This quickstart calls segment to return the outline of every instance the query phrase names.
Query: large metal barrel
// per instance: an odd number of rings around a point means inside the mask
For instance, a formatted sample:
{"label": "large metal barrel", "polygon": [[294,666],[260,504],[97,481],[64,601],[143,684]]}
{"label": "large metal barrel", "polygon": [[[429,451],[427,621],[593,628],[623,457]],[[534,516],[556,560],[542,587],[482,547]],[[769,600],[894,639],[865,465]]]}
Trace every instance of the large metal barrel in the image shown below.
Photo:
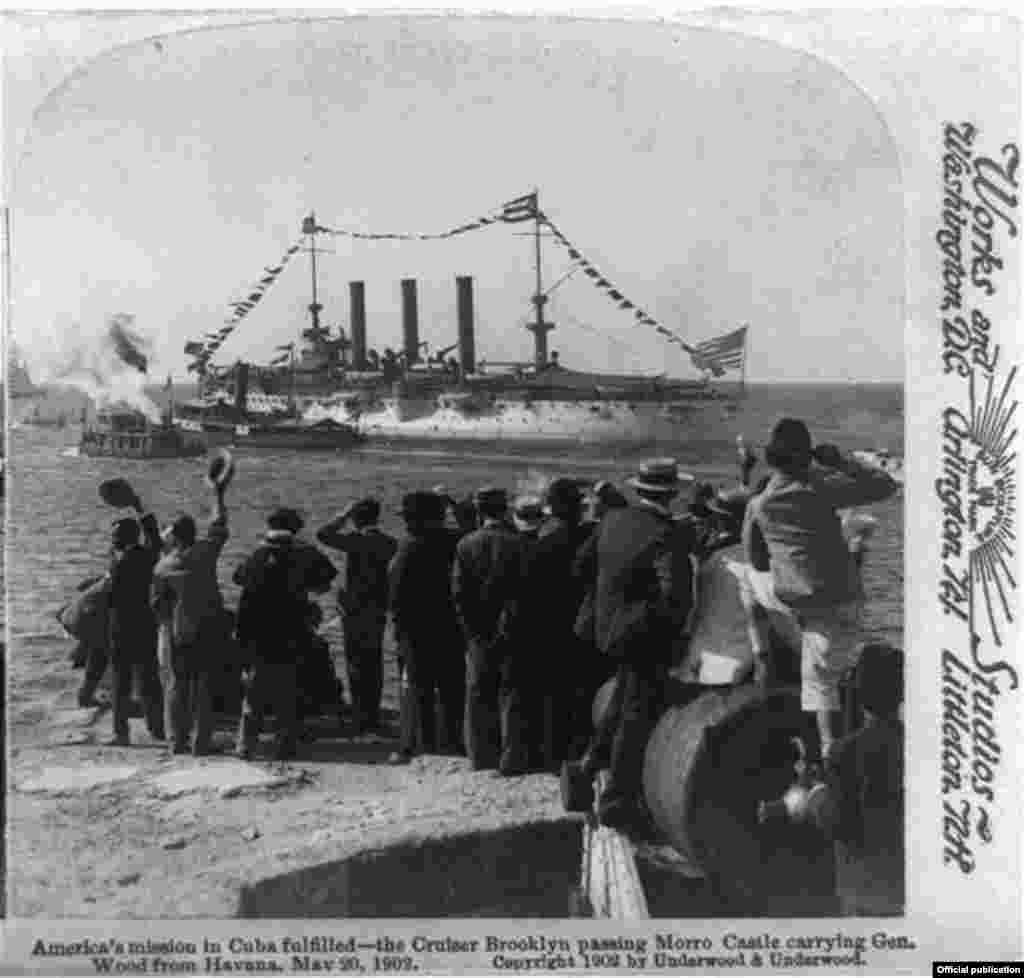
{"label": "large metal barrel", "polygon": [[758,802],[778,797],[794,780],[797,753],[792,740],[804,733],[806,722],[796,690],[781,689],[764,692],[750,684],[708,689],[686,704],[670,706],[659,720],[649,740],[645,756],[643,780],[646,803],[658,828],[685,858],[715,880],[722,891],[747,900],[767,899],[784,901],[795,912],[818,894],[829,891],[830,863],[822,836],[806,828],[785,823],[759,825]]}
{"label": "large metal barrel", "polygon": [[[783,906],[793,915],[820,909],[820,895],[830,890],[830,866],[823,838],[812,830],[785,822],[763,825],[758,820],[758,802],[779,797],[794,780],[797,753],[792,740],[805,734],[807,719],[800,709],[799,692],[788,687],[764,692],[752,684],[723,687],[701,687],[672,680],[667,689],[667,705],[648,741],[644,760],[643,783],[646,804],[660,832],[691,866],[714,880],[717,890],[742,900],[744,912],[756,911],[752,903],[764,901],[769,913]],[[596,726],[610,706],[615,688],[614,678],[603,685],[593,700],[592,716]]]}

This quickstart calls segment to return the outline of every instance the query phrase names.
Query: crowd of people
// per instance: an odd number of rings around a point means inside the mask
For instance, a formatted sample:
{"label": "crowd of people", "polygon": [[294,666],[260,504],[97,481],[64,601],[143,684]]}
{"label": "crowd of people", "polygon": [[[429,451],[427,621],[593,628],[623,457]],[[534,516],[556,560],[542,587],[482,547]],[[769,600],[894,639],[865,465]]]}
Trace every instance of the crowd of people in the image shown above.
{"label": "crowd of people", "polygon": [[[381,729],[383,641],[390,620],[402,677],[400,733],[394,764],[431,752],[465,752],[472,766],[512,776],[574,762],[587,772],[610,769],[596,812],[602,823],[627,830],[642,818],[642,756],[671,675],[688,682],[799,682],[802,708],[812,718],[806,744],[808,769],[822,771],[843,745],[840,681],[859,660],[858,616],[863,597],[859,552],[870,523],[845,528],[839,511],[883,500],[898,488],[890,476],[826,445],[814,446],[805,423],[788,418],[777,423],[763,456],[770,473],[751,485],[757,457],[742,448],[737,484],[717,488],[697,482],[670,460],[651,461],[626,482],[636,498],[611,483],[555,478],[543,495],[512,498],[502,487],[482,486],[471,499],[455,500],[439,488],[408,493],[401,502],[405,534],[398,540],[380,528],[380,501],[362,498],[314,533],[320,546],[345,556],[338,596],[354,728],[363,733]],[[163,533],[129,486],[113,501],[138,513],[114,523],[109,589],[109,643],[90,657],[81,702],[90,702],[107,656],[113,671],[114,744],[128,744],[132,674],[138,674],[148,732],[178,752],[208,753],[212,727],[211,684],[228,642],[235,648],[243,693],[236,749],[243,759],[254,755],[267,713],[276,717],[275,757],[294,757],[302,730],[302,669],[320,620],[314,597],[330,591],[338,572],[320,547],[302,538],[303,520],[293,508],[271,513],[263,540],[233,574],[242,591],[232,629],[217,580],[217,564],[229,533],[225,497],[233,467],[224,463],[212,479],[215,515],[202,536],[190,515],[179,516]],[[600,685],[615,675],[615,695],[597,731],[591,731],[591,702]]]}

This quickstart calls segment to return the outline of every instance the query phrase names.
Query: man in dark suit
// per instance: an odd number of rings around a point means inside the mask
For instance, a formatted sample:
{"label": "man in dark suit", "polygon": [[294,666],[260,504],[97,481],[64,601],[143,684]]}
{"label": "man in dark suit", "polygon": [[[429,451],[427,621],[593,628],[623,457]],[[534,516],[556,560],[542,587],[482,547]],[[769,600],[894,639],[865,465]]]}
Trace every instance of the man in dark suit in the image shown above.
{"label": "man in dark suit", "polygon": [[[417,491],[404,495],[401,511],[408,535],[401,541],[389,568],[390,608],[403,678],[401,749],[391,760],[399,764],[419,753],[433,753],[439,746],[443,752],[461,752],[465,686],[465,661],[464,644],[450,588],[451,572],[459,533],[444,525],[446,500],[436,492]],[[438,745],[437,703],[441,709],[441,741]]]}
{"label": "man in dark suit", "polygon": [[562,670],[538,669],[533,680],[540,686],[544,719],[543,761],[550,770],[567,758],[576,759],[584,748],[589,732],[590,705],[598,686],[592,645],[577,638],[574,630],[585,592],[583,582],[572,572],[576,555],[594,530],[594,524],[583,521],[583,497],[579,481],[565,477],[553,480],[546,493],[549,518],[541,528],[533,562],[529,572],[540,600],[538,613],[543,633],[538,644],[541,656],[550,651],[564,656],[565,666]]}
{"label": "man in dark suit", "polygon": [[113,678],[113,746],[126,746],[130,743],[129,720],[133,672],[139,674],[145,719],[150,735],[157,740],[165,739],[163,696],[157,660],[157,627],[149,599],[154,568],[162,554],[158,523],[152,514],[146,514],[136,494],[131,504],[139,518],[121,518],[112,527],[112,555],[110,567],[109,646]]}
{"label": "man in dark suit", "polygon": [[[397,549],[397,541],[379,528],[380,504],[376,499],[368,497],[346,508],[341,515],[318,530],[316,536],[320,544],[346,553],[345,585],[338,595],[342,616],[346,663],[357,728],[362,733],[379,729],[383,674],[383,639],[386,625],[388,601],[388,566]],[[344,528],[350,519],[353,525],[351,530]]]}
{"label": "man in dark suit", "polygon": [[611,739],[609,782],[597,805],[600,823],[623,829],[635,828],[641,820],[642,768],[646,743],[659,711],[669,665],[682,638],[693,604],[693,570],[690,558],[697,540],[692,521],[675,519],[669,506],[691,477],[680,474],[673,459],[650,462],[629,483],[640,498],[637,504],[608,512],[596,532],[597,575],[594,602],[594,633],[598,649],[618,663],[617,690],[605,728]]}
{"label": "man in dark suit", "polygon": [[[522,575],[522,541],[508,523],[508,497],[503,489],[488,487],[478,491],[476,501],[482,525],[459,541],[452,573],[452,594],[467,643],[465,735],[467,752],[475,770],[496,768],[503,759],[511,774],[510,710],[508,663],[512,661],[510,636],[508,632],[509,618]],[[507,756],[502,758],[503,745]]]}
{"label": "man in dark suit", "polygon": [[272,706],[277,723],[276,760],[286,760],[295,756],[302,722],[299,707],[301,698],[300,663],[310,650],[309,618],[311,610],[310,593],[326,593],[337,573],[330,561],[314,546],[297,537],[304,524],[299,514],[291,508],[279,508],[269,515],[263,543],[236,570],[232,580],[243,589],[239,601],[236,633],[244,664],[244,698],[235,754],[247,761],[256,747],[266,709]]}

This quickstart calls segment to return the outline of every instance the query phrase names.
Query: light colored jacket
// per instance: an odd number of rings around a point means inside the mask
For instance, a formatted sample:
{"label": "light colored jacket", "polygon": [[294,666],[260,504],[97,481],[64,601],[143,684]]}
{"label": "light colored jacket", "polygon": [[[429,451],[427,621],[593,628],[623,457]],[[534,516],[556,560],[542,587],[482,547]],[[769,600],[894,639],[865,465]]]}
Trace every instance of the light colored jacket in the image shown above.
{"label": "light colored jacket", "polygon": [[842,468],[834,470],[813,469],[804,480],[777,472],[773,474],[764,491],[751,500],[745,517],[743,540],[751,563],[757,566],[759,552],[767,548],[776,594],[781,601],[795,609],[823,609],[863,598],[860,574],[845,538],[838,510],[881,501],[892,495],[899,486],[887,472],[861,464],[850,457],[844,457]]}
{"label": "light colored jacket", "polygon": [[205,537],[199,538],[187,549],[174,551],[162,557],[153,571],[152,606],[160,624],[170,624],[172,640],[176,646],[191,644],[200,636],[201,630],[219,618],[224,606],[217,576],[217,561],[229,536],[226,517],[218,517],[210,523]]}

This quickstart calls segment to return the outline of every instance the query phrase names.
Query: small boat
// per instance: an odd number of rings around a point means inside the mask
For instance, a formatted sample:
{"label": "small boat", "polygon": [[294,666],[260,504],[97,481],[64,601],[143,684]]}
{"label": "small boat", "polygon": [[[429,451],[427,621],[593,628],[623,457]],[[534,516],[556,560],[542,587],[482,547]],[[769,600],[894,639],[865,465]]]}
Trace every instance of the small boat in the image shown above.
{"label": "small boat", "polygon": [[198,439],[209,448],[225,446],[270,450],[338,450],[350,448],[364,441],[365,437],[354,425],[337,421],[330,417],[315,419],[301,416],[293,404],[287,401],[270,411],[252,411],[248,409],[246,372],[242,369],[233,401],[225,395],[176,405],[173,416],[175,428],[185,437]]}
{"label": "small boat", "polygon": [[122,407],[100,410],[94,425],[83,429],[78,453],[92,457],[109,457],[145,459],[197,457],[206,453],[206,446],[201,439],[192,438],[172,425],[168,419],[154,423],[141,412]]}
{"label": "small boat", "polygon": [[196,436],[209,448],[225,446],[271,450],[336,450],[350,448],[364,441],[365,437],[352,426],[336,422],[328,418],[316,423],[301,419],[287,419],[261,423],[249,417],[237,423],[227,419],[207,418],[190,424],[184,419],[179,420],[177,430],[183,435],[187,432]]}

